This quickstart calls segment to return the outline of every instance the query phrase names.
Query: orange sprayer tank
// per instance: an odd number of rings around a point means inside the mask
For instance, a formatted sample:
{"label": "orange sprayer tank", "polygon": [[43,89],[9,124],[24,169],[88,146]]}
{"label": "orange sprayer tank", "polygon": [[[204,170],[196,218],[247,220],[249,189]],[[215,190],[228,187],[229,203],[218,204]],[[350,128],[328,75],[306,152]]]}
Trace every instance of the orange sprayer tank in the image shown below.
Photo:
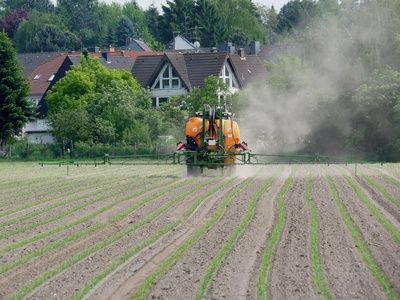
{"label": "orange sprayer tank", "polygon": [[[224,137],[224,148],[225,152],[235,152],[236,150],[234,146],[240,143],[240,131],[237,122],[230,119],[223,119],[224,131],[223,133]],[[199,147],[201,146],[202,120],[202,118],[198,117],[191,117],[186,124],[185,131],[186,136],[194,139]],[[205,121],[207,136],[211,137],[209,133],[209,121],[207,120]],[[215,120],[216,130],[219,131],[220,127],[220,120]],[[218,134],[215,132],[212,137],[217,140]]]}

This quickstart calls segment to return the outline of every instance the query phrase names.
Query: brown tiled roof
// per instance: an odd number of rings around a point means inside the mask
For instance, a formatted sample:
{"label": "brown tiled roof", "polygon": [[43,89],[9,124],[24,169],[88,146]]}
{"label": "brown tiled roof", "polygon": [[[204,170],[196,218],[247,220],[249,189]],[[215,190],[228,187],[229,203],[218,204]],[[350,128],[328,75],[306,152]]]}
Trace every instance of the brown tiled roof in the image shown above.
{"label": "brown tiled roof", "polygon": [[51,83],[52,80],[49,80],[52,75],[55,75],[64,61],[66,56],[62,54],[59,54],[46,62],[37,66],[30,74],[28,77],[30,85],[30,95],[41,95],[45,93]]}
{"label": "brown tiled roof", "polygon": [[34,70],[36,68],[40,65],[45,63],[58,56],[63,53],[55,52],[42,52],[40,53],[21,53],[17,55],[18,60],[22,68],[25,75],[25,76],[29,76]]}
{"label": "brown tiled roof", "polygon": [[240,82],[241,86],[245,86],[251,82],[259,80],[264,80],[268,77],[268,73],[265,66],[263,61],[258,56],[254,55],[248,55],[243,58],[236,54],[230,54],[229,56],[231,64],[236,74],[237,78]]}
{"label": "brown tiled roof", "polygon": [[261,59],[254,55],[250,55],[243,58],[236,54],[229,54],[224,52],[206,53],[189,53],[167,52],[163,55],[156,55],[141,57],[136,60],[132,70],[133,75],[144,87],[151,86],[165,63],[168,61],[177,72],[187,89],[190,90],[194,87],[203,87],[205,79],[209,76],[219,76],[225,62],[228,61],[232,67],[241,87],[258,78],[266,78],[267,72]]}

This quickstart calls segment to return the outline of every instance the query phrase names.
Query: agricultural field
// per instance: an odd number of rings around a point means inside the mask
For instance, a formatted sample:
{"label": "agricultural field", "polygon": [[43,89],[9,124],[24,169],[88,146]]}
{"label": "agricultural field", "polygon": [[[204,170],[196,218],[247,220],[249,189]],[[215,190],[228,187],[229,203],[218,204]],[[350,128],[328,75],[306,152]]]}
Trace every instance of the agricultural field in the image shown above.
{"label": "agricultural field", "polygon": [[218,172],[207,172],[201,177],[187,178],[183,166],[70,166],[68,177],[65,166],[42,166],[35,163],[0,163],[0,299],[263,299],[398,299],[400,295],[400,164],[368,165],[275,165],[250,168],[237,167],[236,174],[223,176]]}

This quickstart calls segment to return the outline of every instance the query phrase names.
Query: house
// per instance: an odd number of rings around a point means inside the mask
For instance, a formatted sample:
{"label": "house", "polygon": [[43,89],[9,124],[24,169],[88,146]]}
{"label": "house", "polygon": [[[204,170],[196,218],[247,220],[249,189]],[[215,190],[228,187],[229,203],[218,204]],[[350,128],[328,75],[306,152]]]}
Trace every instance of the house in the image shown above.
{"label": "house", "polygon": [[175,33],[173,39],[169,42],[167,43],[167,47],[165,47],[169,50],[196,50],[196,45],[192,43],[183,36],[178,33]]}
{"label": "house", "polygon": [[127,40],[127,45],[123,47],[120,47],[121,50],[127,50],[139,52],[152,52],[151,48],[143,41],[142,40],[134,39],[131,38]]}
{"label": "house", "polygon": [[253,81],[267,76],[267,72],[262,62],[258,56],[254,55],[245,55],[242,49],[237,53],[218,52],[216,51],[205,53],[193,53],[167,52],[150,56],[140,57],[135,61],[132,71],[133,75],[143,87],[149,88],[153,98],[153,105],[157,107],[164,102],[168,101],[173,96],[185,95],[195,87],[203,87],[205,79],[209,76],[215,76],[221,78],[228,86],[230,92],[234,93],[241,89]]}
{"label": "house", "polygon": [[[54,79],[56,73],[64,61],[66,56],[62,53],[55,52],[53,53],[38,53],[18,54],[18,59],[23,69],[23,71],[29,82],[30,88],[30,93],[28,99],[32,102],[35,107],[37,107]],[[36,119],[38,120],[30,121],[23,129],[23,137],[27,138],[29,142],[42,143],[50,143],[54,141],[49,131],[49,127],[43,119]]]}
{"label": "house", "polygon": [[[48,110],[45,98],[47,93],[66,73],[72,66],[80,63],[82,54],[77,52],[65,53],[53,52],[55,53],[37,53],[19,54],[18,58],[23,71],[29,82],[30,88],[30,94],[28,98],[32,101],[35,106],[38,106],[39,117],[37,120],[29,122],[23,129],[23,137],[31,142],[40,143],[51,143],[53,139],[50,132],[50,128],[45,120]],[[135,59],[141,55],[153,55],[155,52],[117,51],[111,48],[106,52],[101,52],[94,48],[94,52],[88,54],[94,57],[98,57],[101,63],[108,69],[119,69],[131,72]]]}

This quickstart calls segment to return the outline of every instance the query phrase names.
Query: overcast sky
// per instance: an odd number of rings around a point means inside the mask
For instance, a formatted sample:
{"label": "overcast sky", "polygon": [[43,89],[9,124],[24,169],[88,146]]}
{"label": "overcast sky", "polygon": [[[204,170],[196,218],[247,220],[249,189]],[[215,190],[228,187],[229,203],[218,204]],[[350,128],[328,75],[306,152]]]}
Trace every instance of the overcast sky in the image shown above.
{"label": "overcast sky", "polygon": [[[278,11],[283,5],[289,1],[290,0],[255,0],[254,2],[262,4],[269,6],[274,5],[275,9]],[[158,7],[160,8],[162,4],[166,3],[166,0],[137,0],[137,3],[142,7],[146,9],[147,7],[153,3]],[[105,2],[110,3],[115,2],[119,3],[123,3],[127,1],[128,0],[105,0]]]}

